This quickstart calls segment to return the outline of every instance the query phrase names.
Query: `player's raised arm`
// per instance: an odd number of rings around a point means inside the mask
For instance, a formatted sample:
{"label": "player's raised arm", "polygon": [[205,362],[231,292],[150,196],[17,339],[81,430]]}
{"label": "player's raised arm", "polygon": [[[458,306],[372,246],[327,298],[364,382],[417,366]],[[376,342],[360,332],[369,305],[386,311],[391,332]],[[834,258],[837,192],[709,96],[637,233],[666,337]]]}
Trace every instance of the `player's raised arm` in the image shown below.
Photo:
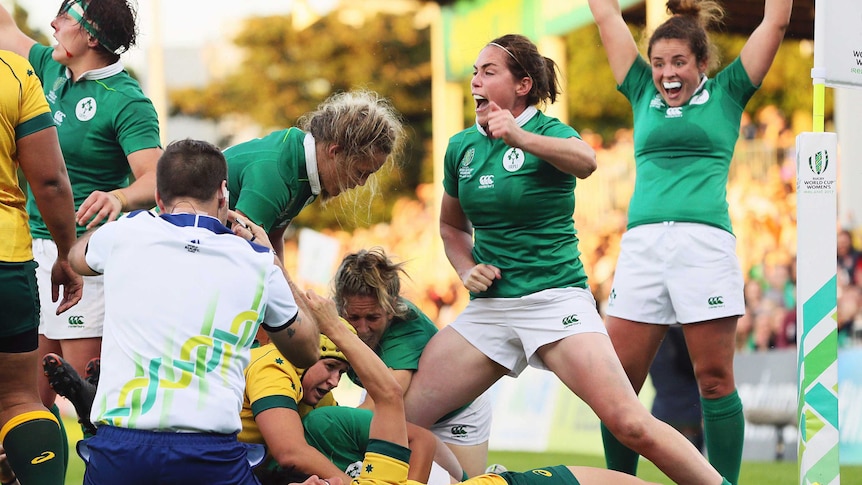
{"label": "player's raised arm", "polygon": [[314,316],[322,333],[328,336],[345,355],[370,396],[375,402],[375,413],[371,423],[370,438],[386,441],[408,447],[406,422],[402,389],[390,371],[375,353],[342,323],[338,315],[334,301],[316,294],[312,289],[300,294],[300,298]]}

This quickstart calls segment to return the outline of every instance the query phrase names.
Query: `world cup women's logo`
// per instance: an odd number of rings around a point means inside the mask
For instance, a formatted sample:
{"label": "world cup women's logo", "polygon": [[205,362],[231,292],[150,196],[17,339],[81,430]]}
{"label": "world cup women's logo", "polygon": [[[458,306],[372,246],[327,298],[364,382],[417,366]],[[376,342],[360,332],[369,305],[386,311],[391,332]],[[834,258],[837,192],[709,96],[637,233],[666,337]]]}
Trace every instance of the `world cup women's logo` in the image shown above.
{"label": "world cup women's logo", "polygon": [[828,156],[828,152],[824,150],[824,151],[815,153],[814,157],[809,157],[808,163],[810,168],[812,172],[818,175],[822,174],[826,170],[828,166],[829,161]]}

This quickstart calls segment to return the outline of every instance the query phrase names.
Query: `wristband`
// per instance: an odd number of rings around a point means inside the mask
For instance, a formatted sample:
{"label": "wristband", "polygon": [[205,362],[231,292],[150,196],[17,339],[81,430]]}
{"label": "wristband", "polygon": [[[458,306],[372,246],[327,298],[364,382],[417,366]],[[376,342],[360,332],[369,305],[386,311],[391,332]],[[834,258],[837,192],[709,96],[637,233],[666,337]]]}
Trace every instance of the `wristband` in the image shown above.
{"label": "wristband", "polygon": [[128,202],[126,197],[119,188],[109,192],[109,194],[115,197],[121,204],[121,211],[127,210],[126,209]]}

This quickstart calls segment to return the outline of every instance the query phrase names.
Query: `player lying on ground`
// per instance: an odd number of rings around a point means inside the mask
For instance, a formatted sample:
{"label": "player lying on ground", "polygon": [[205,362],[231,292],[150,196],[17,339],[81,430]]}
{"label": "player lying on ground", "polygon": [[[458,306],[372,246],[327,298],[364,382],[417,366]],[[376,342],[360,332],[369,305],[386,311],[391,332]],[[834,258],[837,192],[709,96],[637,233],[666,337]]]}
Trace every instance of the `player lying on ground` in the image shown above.
{"label": "player lying on ground", "polygon": [[[316,294],[313,290],[302,292],[295,289],[294,293],[307,307],[318,323],[320,331],[331,339],[348,359],[371,397],[375,402],[375,409],[370,428],[368,444],[359,477],[352,482],[356,485],[395,484],[407,484],[409,452],[408,446],[407,429],[402,391],[399,384],[377,355],[356,336],[340,323],[333,301]],[[484,474],[461,483],[473,485],[505,485],[509,484],[530,485],[603,485],[611,483],[617,485],[644,485],[648,483],[636,477],[605,469],[562,465],[535,469],[524,472],[505,472],[501,474]]]}

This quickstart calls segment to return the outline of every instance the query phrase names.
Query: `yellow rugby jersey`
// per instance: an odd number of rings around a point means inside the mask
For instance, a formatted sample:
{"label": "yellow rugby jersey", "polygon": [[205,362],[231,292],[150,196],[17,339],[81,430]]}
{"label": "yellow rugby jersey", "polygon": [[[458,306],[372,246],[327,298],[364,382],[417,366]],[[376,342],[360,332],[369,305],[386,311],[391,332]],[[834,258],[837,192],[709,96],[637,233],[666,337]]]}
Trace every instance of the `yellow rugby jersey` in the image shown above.
{"label": "yellow rugby jersey", "polygon": [[241,413],[242,429],[237,438],[244,442],[264,444],[264,440],[255,419],[256,415],[265,410],[275,408],[287,408],[296,411],[301,419],[314,409],[325,406],[337,406],[338,404],[332,392],[327,393],[314,407],[302,402],[303,394],[301,379],[304,369],[298,369],[292,364],[271,343],[251,350],[249,366],[245,370],[246,385]]}
{"label": "yellow rugby jersey", "polygon": [[373,438],[369,440],[359,477],[353,479],[352,485],[406,485],[409,465],[410,450],[397,444]]}
{"label": "yellow rugby jersey", "polygon": [[19,186],[17,173],[18,165],[17,140],[47,128],[55,126],[39,80],[32,67],[26,59],[12,52],[0,50],[0,234],[4,234],[0,241],[0,262],[21,262],[33,259],[32,244],[25,205],[26,198]]}
{"label": "yellow rugby jersey", "polygon": [[268,344],[251,350],[250,363],[245,370],[246,384],[241,413],[242,429],[237,438],[244,442],[264,444],[263,438],[254,416],[265,410],[280,407],[298,410],[298,403],[302,401],[303,392],[299,374],[296,368],[277,350],[273,344]]}

